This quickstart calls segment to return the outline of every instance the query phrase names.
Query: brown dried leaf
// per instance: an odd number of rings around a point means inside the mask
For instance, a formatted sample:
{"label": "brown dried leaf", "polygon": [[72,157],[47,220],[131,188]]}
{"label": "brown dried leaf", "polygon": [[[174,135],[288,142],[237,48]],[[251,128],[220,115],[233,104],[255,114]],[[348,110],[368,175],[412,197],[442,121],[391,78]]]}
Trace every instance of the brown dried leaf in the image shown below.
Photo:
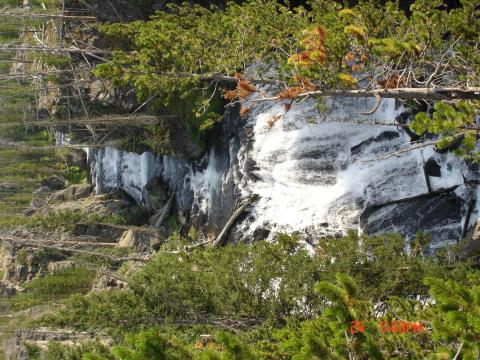
{"label": "brown dried leaf", "polygon": [[353,64],[351,67],[352,71],[354,72],[358,72],[362,71],[364,67],[363,64]]}
{"label": "brown dried leaf", "polygon": [[325,42],[325,38],[326,36],[324,28],[320,26],[317,26],[315,30],[316,34],[318,38],[319,43],[323,45]]}
{"label": "brown dried leaf", "polygon": [[202,341],[200,340],[196,342],[195,345],[195,349],[202,350],[205,348],[205,343]]}
{"label": "brown dried leaf", "polygon": [[249,107],[244,107],[242,106],[240,110],[240,116],[243,118],[247,117],[250,113],[252,109]]}
{"label": "brown dried leaf", "polygon": [[256,92],[258,91],[255,86],[254,86],[250,83],[249,82],[244,80],[240,80],[237,85],[237,92],[238,98],[243,99],[244,99],[250,95],[251,93]]}
{"label": "brown dried leaf", "polygon": [[348,61],[354,61],[356,58],[356,54],[355,54],[352,52],[348,52],[344,57],[345,60]]}
{"label": "brown dried leaf", "polygon": [[234,74],[234,77],[238,79],[239,80],[244,80],[244,78],[242,74],[237,72]]}
{"label": "brown dried leaf", "polygon": [[273,127],[278,120],[283,116],[281,115],[274,115],[267,119],[267,124],[268,128],[273,128]]}
{"label": "brown dried leaf", "polygon": [[405,83],[404,79],[400,79],[398,75],[393,75],[389,78],[378,81],[378,85],[383,88],[388,89],[405,87],[406,83]]}
{"label": "brown dried leaf", "polygon": [[229,90],[231,91],[227,91],[224,95],[224,97],[226,100],[230,100],[230,101],[234,100],[237,96],[237,95],[236,91],[235,91]]}
{"label": "brown dried leaf", "polygon": [[278,94],[277,97],[280,99],[291,99],[295,98],[299,95],[306,92],[306,89],[303,87],[297,86],[293,86],[295,87],[291,87],[287,88]]}
{"label": "brown dried leaf", "polygon": [[258,91],[255,86],[248,82],[249,81],[244,80],[240,80],[237,85],[239,89],[244,89],[245,91],[252,92],[256,92]]}
{"label": "brown dried leaf", "polygon": [[311,81],[307,80],[309,79],[304,79],[302,83],[304,88],[308,91],[312,91],[316,89],[315,83],[314,85]]}

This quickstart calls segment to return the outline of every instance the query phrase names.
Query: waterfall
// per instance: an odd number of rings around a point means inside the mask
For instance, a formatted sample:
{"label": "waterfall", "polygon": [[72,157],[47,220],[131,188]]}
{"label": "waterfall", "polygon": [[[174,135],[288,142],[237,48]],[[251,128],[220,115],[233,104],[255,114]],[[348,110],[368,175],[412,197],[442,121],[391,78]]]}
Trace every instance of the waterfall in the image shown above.
{"label": "waterfall", "polygon": [[[430,147],[421,148],[395,156],[391,154],[411,145],[409,136],[403,129],[394,125],[395,118],[406,110],[393,99],[384,99],[376,112],[371,115],[358,114],[374,107],[375,99],[339,99],[327,101],[324,105],[329,111],[320,112],[314,99],[293,105],[287,113],[283,103],[263,103],[254,107],[247,120],[230,119],[239,123],[234,133],[211,147],[201,160],[189,161],[147,153],[140,155],[110,148],[90,151],[93,181],[97,184],[97,191],[124,190],[141,204],[145,197],[145,187],[151,178],[158,177],[176,194],[177,208],[190,214],[195,223],[206,228],[221,228],[241,198],[258,193],[259,199],[234,229],[234,236],[248,241],[262,237],[272,238],[276,232],[301,232],[307,237],[317,238],[325,235],[338,236],[351,229],[372,234],[383,232],[401,232],[409,239],[418,231],[430,232],[434,237],[436,246],[459,239],[465,227],[466,214],[471,213],[470,224],[478,218],[478,208],[468,209],[472,199],[477,197],[477,189],[471,180],[478,174],[461,159],[448,153],[439,154]],[[385,125],[361,124],[366,122],[380,122]]]}
{"label": "waterfall", "polygon": [[[461,237],[469,188],[464,179],[473,176],[462,160],[450,154],[438,154],[430,147],[414,150],[398,156],[390,156],[394,152],[409,146],[410,139],[407,133],[397,126],[362,124],[368,122],[390,124],[405,110],[402,106],[396,106],[395,99],[384,99],[376,112],[371,115],[359,115],[374,106],[374,99],[338,99],[325,104],[329,111],[326,116],[318,112],[315,101],[311,100],[293,107],[286,114],[284,104],[268,105],[254,109],[248,123],[255,135],[252,147],[240,155],[244,159],[251,159],[257,164],[241,186],[244,192],[260,194],[260,198],[244,225],[244,232],[252,234],[258,228],[268,229],[269,233],[299,231],[315,236],[344,234],[348,228],[370,233],[389,232],[400,232],[411,238],[417,231],[426,231],[433,234],[438,245]],[[426,173],[426,162],[434,163],[440,170],[434,174]],[[271,127],[271,120],[281,116]]]}

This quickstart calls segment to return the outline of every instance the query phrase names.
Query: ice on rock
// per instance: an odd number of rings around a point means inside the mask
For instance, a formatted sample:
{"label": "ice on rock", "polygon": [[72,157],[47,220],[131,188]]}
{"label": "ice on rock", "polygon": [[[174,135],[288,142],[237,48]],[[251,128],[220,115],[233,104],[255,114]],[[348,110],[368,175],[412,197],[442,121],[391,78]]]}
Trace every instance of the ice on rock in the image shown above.
{"label": "ice on rock", "polygon": [[[478,190],[467,184],[466,178],[475,176],[476,172],[469,170],[461,159],[450,154],[439,154],[430,147],[421,148],[394,157],[392,153],[410,146],[408,134],[394,124],[395,118],[406,110],[392,99],[384,99],[373,115],[360,115],[374,107],[376,99],[339,99],[326,102],[327,114],[319,113],[314,99],[295,104],[286,114],[283,103],[262,103],[254,107],[251,114],[229,139],[220,138],[199,161],[188,161],[145,153],[140,155],[110,148],[89,150],[93,179],[99,192],[123,189],[141,204],[145,196],[145,187],[151,178],[158,176],[176,195],[177,207],[197,218],[206,228],[222,226],[242,197],[258,193],[259,199],[237,226],[236,236],[251,240],[259,229],[272,237],[275,232],[301,231],[315,236],[343,234],[348,228],[371,233],[398,231],[411,238],[418,230],[432,232],[440,244],[455,240],[461,235],[470,197],[478,197]],[[474,208],[470,224],[477,218],[480,211]],[[279,118],[272,126],[272,117]]]}

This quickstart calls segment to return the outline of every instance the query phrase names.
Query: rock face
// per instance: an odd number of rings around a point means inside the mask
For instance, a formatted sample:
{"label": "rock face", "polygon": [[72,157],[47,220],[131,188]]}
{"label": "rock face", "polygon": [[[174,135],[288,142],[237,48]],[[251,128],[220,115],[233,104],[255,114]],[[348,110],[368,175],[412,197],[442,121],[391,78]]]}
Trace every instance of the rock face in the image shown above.
{"label": "rock face", "polygon": [[115,226],[107,224],[97,223],[77,223],[72,233],[76,236],[86,236],[98,238],[102,238],[102,242],[117,242],[118,240],[125,231],[127,227],[121,226]]}
{"label": "rock face", "polygon": [[3,242],[0,254],[1,269],[3,273],[2,285],[1,288],[5,295],[10,296],[14,294],[18,289],[16,285],[23,282],[29,281],[40,274],[44,274],[48,272],[49,263],[62,262],[65,258],[65,256],[59,254],[47,256],[41,250],[16,246],[9,243]]}
{"label": "rock face", "polygon": [[120,216],[125,214],[129,212],[132,206],[131,202],[127,200],[111,199],[93,202],[85,207],[82,212],[87,215],[91,214],[93,215],[97,215],[101,217],[114,216]]}
{"label": "rock face", "polygon": [[169,117],[167,118],[162,118],[159,123],[159,127],[163,129],[164,135],[164,139],[162,142],[162,152],[165,152],[178,159],[197,159],[201,156],[203,148],[196,142],[192,140],[192,134],[187,123],[184,119],[180,119],[173,117]]}
{"label": "rock face", "polygon": [[72,185],[65,189],[56,192],[50,196],[49,201],[57,202],[62,201],[70,201],[87,198],[92,193],[92,188],[90,184],[79,184],[77,185]]}
{"label": "rock face", "polygon": [[92,104],[99,104],[103,106],[117,109],[121,109],[126,112],[132,111],[139,105],[137,101],[135,91],[131,88],[121,88],[113,86],[111,83],[105,80],[99,80],[98,79],[90,83],[88,91],[89,91],[89,99]]}
{"label": "rock face", "polygon": [[26,344],[34,345],[42,350],[46,350],[46,344],[51,341],[59,342],[64,345],[71,345],[92,339],[88,333],[67,331],[64,330],[56,331],[49,329],[41,328],[34,331],[24,330],[19,330],[15,331],[12,338],[6,342],[3,354],[3,359],[22,360],[28,360],[29,358]]}
{"label": "rock face", "polygon": [[151,212],[154,213],[161,209],[164,205],[168,199],[168,195],[167,191],[164,186],[161,182],[159,178],[153,177],[147,184],[145,188],[145,198],[144,200],[146,208]]}
{"label": "rock face", "polygon": [[164,241],[165,238],[162,233],[153,229],[135,228],[130,228],[123,233],[119,241],[117,246],[120,248],[134,248],[138,252],[144,252],[151,249],[158,250],[160,246]]}
{"label": "rock face", "polygon": [[36,210],[36,209],[40,209],[46,206],[47,202],[43,199],[38,197],[34,197],[31,201],[30,208]]}
{"label": "rock face", "polygon": [[[208,151],[200,160],[183,160],[169,156],[157,156],[147,153],[140,155],[109,149],[90,153],[92,171],[99,192],[121,188],[141,204],[147,201],[147,185],[152,178],[159,178],[162,184],[175,193],[175,211],[183,211],[188,222],[218,232],[226,222],[239,200],[252,194],[259,194],[259,200],[240,218],[232,232],[232,238],[248,240],[274,236],[276,232],[301,231],[305,237],[316,239],[326,235],[342,235],[349,229],[375,234],[385,232],[400,232],[409,240],[419,231],[432,233],[434,247],[453,242],[462,237],[479,216],[479,206],[471,206],[477,197],[476,169],[449,153],[438,153],[432,148],[417,149],[398,156],[390,155],[410,142],[409,134],[396,126],[394,120],[406,111],[393,100],[384,99],[379,109],[372,115],[358,115],[374,107],[375,99],[339,99],[327,106],[333,110],[325,116],[319,115],[314,102],[307,101],[294,107],[271,127],[268,120],[284,113],[283,104],[263,104],[253,108],[248,119],[243,120],[233,117],[224,121]],[[392,126],[373,126],[357,122],[390,122]]]}
{"label": "rock face", "polygon": [[49,187],[45,186],[41,186],[34,191],[33,190],[33,194],[39,196],[39,195],[43,195],[51,193],[52,191]]}
{"label": "rock face", "polygon": [[109,290],[117,289],[124,290],[128,288],[128,283],[119,279],[113,277],[109,275],[99,275],[95,280],[92,289],[93,292]]}
{"label": "rock face", "polygon": [[36,196],[34,196],[31,201],[29,208],[23,210],[23,214],[26,216],[30,216],[36,213],[37,212],[41,212],[47,205],[47,201],[40,197]]}
{"label": "rock face", "polygon": [[24,360],[29,360],[28,353],[26,346],[20,342],[17,338],[15,338],[8,340],[5,345],[4,354],[5,359]]}

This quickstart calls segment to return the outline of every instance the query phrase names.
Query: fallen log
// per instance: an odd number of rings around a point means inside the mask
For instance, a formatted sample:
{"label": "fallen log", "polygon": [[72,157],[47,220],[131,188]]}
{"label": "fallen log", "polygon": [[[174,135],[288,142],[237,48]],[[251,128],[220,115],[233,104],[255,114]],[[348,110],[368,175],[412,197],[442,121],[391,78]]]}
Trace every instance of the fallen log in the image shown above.
{"label": "fallen log", "polygon": [[162,209],[160,215],[154,225],[155,229],[156,228],[160,227],[168,215],[171,211],[173,204],[175,193],[172,193],[169,199]]}
{"label": "fallen log", "polygon": [[234,212],[220,233],[214,241],[212,245],[214,247],[216,247],[222,244],[225,236],[233,225],[234,225],[239,216],[243,213],[244,210],[248,207],[255,201],[258,199],[258,195],[252,195]]}
{"label": "fallen log", "polygon": [[135,257],[137,256],[120,257],[95,251],[90,251],[71,248],[59,246],[51,245],[47,245],[37,241],[27,240],[20,239],[12,236],[7,237],[3,236],[0,237],[0,241],[7,241],[11,242],[28,247],[50,249],[68,252],[71,253],[75,253],[100,257],[111,260],[115,262],[134,261],[146,262],[150,260],[150,257]]}

